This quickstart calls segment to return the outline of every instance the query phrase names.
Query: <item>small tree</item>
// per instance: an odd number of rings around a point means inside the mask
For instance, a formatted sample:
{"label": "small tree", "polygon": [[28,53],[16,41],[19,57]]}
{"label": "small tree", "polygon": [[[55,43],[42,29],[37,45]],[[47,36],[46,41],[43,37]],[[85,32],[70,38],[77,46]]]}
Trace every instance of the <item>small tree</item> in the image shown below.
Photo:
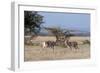
{"label": "small tree", "polygon": [[41,29],[41,25],[43,22],[43,16],[39,14],[37,13],[39,12],[33,11],[24,11],[24,32],[25,30],[24,34],[26,35],[30,35],[32,37],[28,38],[25,38],[26,42],[25,40],[26,44],[28,41],[30,45],[32,43],[31,40],[35,37],[37,36]]}
{"label": "small tree", "polygon": [[40,26],[43,22],[43,16],[39,14],[37,13],[39,12],[33,11],[25,11],[24,14],[24,22],[25,32],[26,36],[28,34],[32,35],[36,35],[40,32],[41,28]]}
{"label": "small tree", "polygon": [[69,30],[64,30],[59,27],[54,27],[56,28],[44,28],[53,34],[56,38],[56,42],[57,41],[61,40],[59,41],[63,40],[66,40],[67,38],[67,40],[71,37],[69,36],[73,36],[70,32]]}

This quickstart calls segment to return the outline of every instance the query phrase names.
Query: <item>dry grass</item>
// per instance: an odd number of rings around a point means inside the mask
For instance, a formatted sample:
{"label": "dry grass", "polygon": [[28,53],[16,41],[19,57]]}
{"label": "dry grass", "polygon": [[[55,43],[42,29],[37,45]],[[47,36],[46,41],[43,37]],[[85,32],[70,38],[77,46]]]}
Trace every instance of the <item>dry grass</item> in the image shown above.
{"label": "dry grass", "polygon": [[[24,58],[25,61],[32,61],[47,60],[54,60],[69,59],[83,59],[90,58],[90,45],[88,44],[83,44],[85,45],[80,44],[79,47],[79,49],[77,50],[73,49],[72,51],[70,48],[66,48],[65,46],[65,48],[60,46],[55,46],[55,47],[54,51],[52,48],[43,48],[40,46],[31,46],[25,45],[25,49]],[[38,37],[35,39],[34,38],[34,42],[39,41],[37,42],[47,41],[48,40],[55,41],[55,37],[45,37],[47,36],[43,37],[40,36]],[[79,43],[85,40],[89,40],[89,37],[71,37],[72,42],[73,40],[78,42]]]}

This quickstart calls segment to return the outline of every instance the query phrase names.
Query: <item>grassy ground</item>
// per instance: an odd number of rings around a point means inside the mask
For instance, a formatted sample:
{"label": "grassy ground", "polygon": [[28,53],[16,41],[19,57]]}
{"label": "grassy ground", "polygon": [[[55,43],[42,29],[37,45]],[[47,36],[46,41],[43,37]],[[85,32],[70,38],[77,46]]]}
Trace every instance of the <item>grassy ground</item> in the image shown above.
{"label": "grassy ground", "polygon": [[[55,46],[55,47],[54,51],[52,48],[43,48],[40,46],[31,46],[25,45],[24,54],[24,60],[27,61],[32,61],[47,60],[54,60],[69,59],[83,59],[90,58],[90,45],[88,44],[82,44],[78,45],[79,47],[79,49],[77,50],[73,49],[72,51],[71,49],[67,47]],[[39,42],[44,41],[48,40],[48,39],[49,38],[49,40],[54,40],[53,41],[56,39],[53,37],[40,37],[41,36],[37,37],[38,38],[33,41],[41,41]],[[89,37],[72,37],[71,40],[74,40],[80,43],[81,41],[89,39]]]}

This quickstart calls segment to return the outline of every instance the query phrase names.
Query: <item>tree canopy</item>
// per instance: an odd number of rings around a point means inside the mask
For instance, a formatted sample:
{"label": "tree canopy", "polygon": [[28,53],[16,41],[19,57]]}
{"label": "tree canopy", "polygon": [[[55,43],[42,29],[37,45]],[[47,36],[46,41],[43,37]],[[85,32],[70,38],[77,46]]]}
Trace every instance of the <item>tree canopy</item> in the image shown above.
{"label": "tree canopy", "polygon": [[43,22],[43,16],[39,14],[37,13],[39,12],[33,11],[24,11],[24,22],[25,34],[36,35],[40,32],[41,28],[41,26],[40,26]]}
{"label": "tree canopy", "polygon": [[70,33],[70,30],[66,30],[62,29],[59,27],[47,28],[45,26],[45,29],[52,33],[56,38],[56,40],[59,40],[64,39],[62,40],[69,39],[71,37],[69,36],[74,36],[74,35]]}

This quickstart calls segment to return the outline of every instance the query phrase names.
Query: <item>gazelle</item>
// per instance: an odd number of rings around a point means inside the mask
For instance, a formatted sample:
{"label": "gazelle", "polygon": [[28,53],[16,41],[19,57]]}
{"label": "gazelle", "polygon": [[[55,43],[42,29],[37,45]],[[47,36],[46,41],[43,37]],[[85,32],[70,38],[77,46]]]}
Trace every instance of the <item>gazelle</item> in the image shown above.
{"label": "gazelle", "polygon": [[78,43],[76,41],[72,41],[66,40],[68,41],[65,41],[66,46],[72,49],[74,48],[75,49],[80,49],[78,47]]}

